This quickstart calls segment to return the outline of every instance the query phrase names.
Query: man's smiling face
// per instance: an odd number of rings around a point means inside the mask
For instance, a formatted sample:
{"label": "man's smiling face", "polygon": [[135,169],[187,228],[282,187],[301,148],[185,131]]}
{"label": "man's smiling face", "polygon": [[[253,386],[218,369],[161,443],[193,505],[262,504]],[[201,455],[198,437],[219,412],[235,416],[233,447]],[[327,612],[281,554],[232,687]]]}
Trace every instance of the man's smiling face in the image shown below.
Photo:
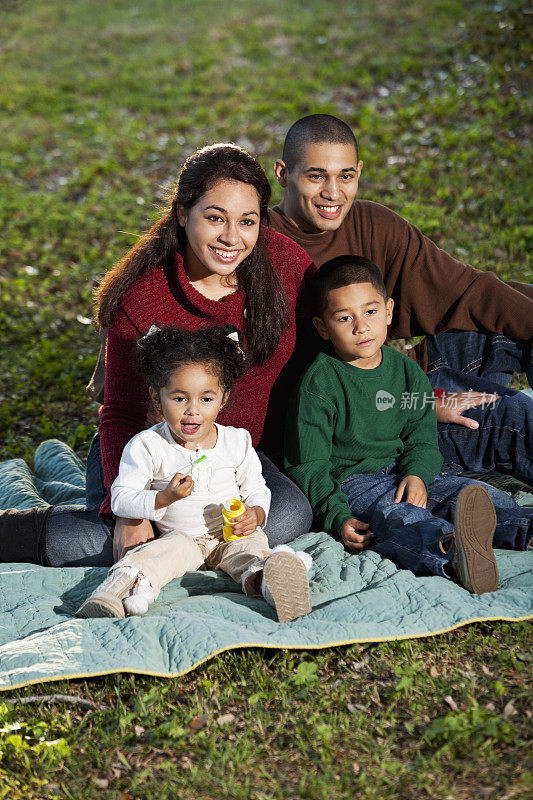
{"label": "man's smiling face", "polygon": [[338,144],[322,142],[308,144],[302,147],[298,162],[289,171],[283,161],[277,161],[275,167],[276,177],[285,191],[281,206],[286,216],[303,232],[314,233],[338,229],[351,208],[358,189],[358,182],[363,163],[358,161],[355,147],[350,144]]}

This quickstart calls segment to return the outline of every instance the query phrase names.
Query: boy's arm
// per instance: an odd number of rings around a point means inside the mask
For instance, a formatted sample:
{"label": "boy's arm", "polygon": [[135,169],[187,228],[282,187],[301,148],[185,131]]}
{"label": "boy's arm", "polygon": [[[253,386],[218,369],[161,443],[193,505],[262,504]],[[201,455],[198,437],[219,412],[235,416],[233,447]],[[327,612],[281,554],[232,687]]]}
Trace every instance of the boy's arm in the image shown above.
{"label": "boy's arm", "polygon": [[427,378],[421,369],[413,363],[409,365],[411,373],[409,383],[411,402],[415,407],[404,409],[407,419],[400,436],[405,447],[402,453],[397,459],[397,467],[402,478],[411,475],[418,476],[428,487],[442,467],[443,459],[438,447],[435,401],[432,388]]}
{"label": "boy's arm", "polygon": [[332,441],[337,412],[335,406],[319,395],[300,390],[289,403],[285,436],[285,467],[288,474],[308,497],[314,513],[326,530],[340,535],[342,526],[352,515],[348,502],[338,483],[331,475],[331,461]]}

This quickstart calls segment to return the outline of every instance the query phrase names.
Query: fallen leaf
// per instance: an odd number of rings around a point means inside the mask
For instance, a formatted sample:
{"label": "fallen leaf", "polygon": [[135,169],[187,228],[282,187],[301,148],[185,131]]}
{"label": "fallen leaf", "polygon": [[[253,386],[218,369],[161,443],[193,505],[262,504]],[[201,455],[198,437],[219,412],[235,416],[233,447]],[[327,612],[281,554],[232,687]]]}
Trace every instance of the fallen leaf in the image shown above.
{"label": "fallen leaf", "polygon": [[457,711],[458,709],[458,705],[450,695],[444,697],[444,701],[448,704],[453,711]]}
{"label": "fallen leaf", "polygon": [[94,782],[97,788],[103,789],[107,789],[109,786],[109,780],[107,779],[93,778]]}
{"label": "fallen leaf", "polygon": [[218,717],[215,722],[220,726],[222,726],[231,722],[235,719],[235,715],[231,713],[227,713]]}
{"label": "fallen leaf", "polygon": [[189,723],[189,727],[191,731],[195,732],[199,731],[205,727],[207,723],[209,717],[210,716],[206,713],[192,719]]}
{"label": "fallen leaf", "polygon": [[433,664],[430,668],[430,676],[434,678],[437,677],[438,677],[438,671],[434,665]]}
{"label": "fallen leaf", "polygon": [[503,718],[506,719],[511,716],[517,713],[517,712],[512,702],[513,701],[509,701],[504,708],[503,713]]}
{"label": "fallen leaf", "polygon": [[371,697],[372,699],[376,704],[381,706],[381,700],[378,692],[376,687],[374,686],[372,691],[371,693]]}
{"label": "fallen leaf", "polygon": [[353,761],[352,764],[352,769],[354,773],[354,774],[358,774],[360,770],[360,766],[358,762],[357,761]]}

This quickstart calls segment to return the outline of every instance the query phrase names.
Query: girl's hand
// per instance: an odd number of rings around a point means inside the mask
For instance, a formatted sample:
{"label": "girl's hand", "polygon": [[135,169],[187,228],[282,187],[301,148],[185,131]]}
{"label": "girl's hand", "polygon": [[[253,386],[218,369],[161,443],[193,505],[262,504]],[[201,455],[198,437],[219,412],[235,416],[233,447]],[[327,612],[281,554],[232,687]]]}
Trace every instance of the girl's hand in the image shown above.
{"label": "girl's hand", "polygon": [[398,503],[403,499],[407,502],[421,508],[426,508],[427,498],[427,492],[426,487],[422,479],[417,476],[409,475],[402,479],[399,485],[395,495],[394,503]]}
{"label": "girl's hand", "polygon": [[360,521],[354,518],[350,518],[341,526],[341,537],[344,544],[347,548],[354,550],[362,550],[368,547],[371,543],[374,535],[369,529],[369,524]]}
{"label": "girl's hand", "polygon": [[167,507],[173,503],[190,495],[194,486],[193,478],[189,475],[185,476],[184,474],[178,472],[173,477],[164,490],[159,491],[156,496],[155,505],[156,510]]}
{"label": "girl's hand", "polygon": [[230,522],[232,527],[232,531],[237,537],[247,536],[253,533],[258,526],[264,525],[266,517],[264,510],[261,507],[257,506],[250,508],[246,506],[247,510],[234,521]]}

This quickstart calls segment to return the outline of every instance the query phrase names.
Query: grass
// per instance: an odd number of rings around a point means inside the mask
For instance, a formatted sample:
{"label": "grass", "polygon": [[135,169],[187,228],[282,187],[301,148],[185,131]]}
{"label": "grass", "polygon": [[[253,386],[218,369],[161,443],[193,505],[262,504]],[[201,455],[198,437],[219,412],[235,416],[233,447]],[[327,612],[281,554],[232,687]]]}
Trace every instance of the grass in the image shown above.
{"label": "grass", "polygon": [[[62,437],[84,457],[97,419],[96,408],[83,393],[99,347],[91,310],[93,285],[155,218],[164,188],[173,181],[182,158],[206,142],[231,139],[257,153],[270,176],[286,129],[298,116],[315,111],[334,113],[350,123],[358,135],[364,167],[360,196],[384,203],[412,221],[457,258],[510,279],[533,282],[529,253],[532,230],[527,205],[531,193],[528,13],[515,0],[347,2],[216,2],[93,0],[12,0],[4,3],[0,36],[2,137],[1,243],[0,459],[21,455],[31,463],[34,448],[44,437]],[[118,676],[15,691],[15,699],[35,693],[68,692],[109,708],[89,711],[62,703],[1,706],[0,797],[145,798],[153,797],[250,798],[510,798],[527,796],[533,780],[527,771],[529,626],[493,623],[422,640],[294,654],[255,650],[224,654],[179,680]]]}

